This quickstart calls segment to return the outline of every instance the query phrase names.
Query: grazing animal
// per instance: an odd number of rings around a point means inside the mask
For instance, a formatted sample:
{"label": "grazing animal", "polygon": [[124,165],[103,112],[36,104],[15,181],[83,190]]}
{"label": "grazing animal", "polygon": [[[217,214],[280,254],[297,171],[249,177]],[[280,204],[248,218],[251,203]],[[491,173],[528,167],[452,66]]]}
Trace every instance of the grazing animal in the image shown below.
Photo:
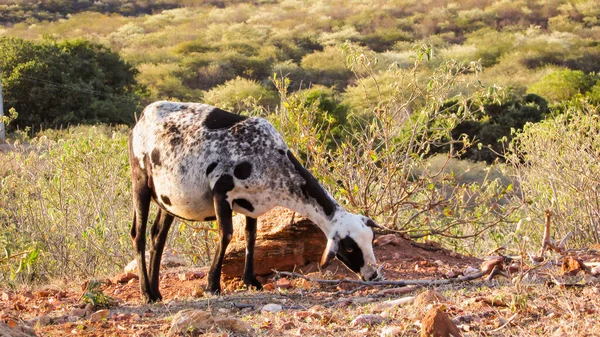
{"label": "grazing animal", "polygon": [[[136,252],[141,292],[145,301],[152,302],[162,299],[159,289],[159,274],[160,262],[168,231],[175,217],[196,221],[218,221],[220,240],[208,277],[208,291],[219,294],[222,262],[233,232],[232,211],[246,215],[245,235],[247,248],[243,280],[246,285],[262,289],[261,283],[255,278],[253,261],[257,222],[256,218],[276,206],[286,207],[307,217],[320,227],[327,237],[327,244],[320,264],[325,267],[336,257],[367,281],[379,277],[372,245],[374,221],[364,216],[346,212],[299,162],[288,148],[281,136],[269,122],[262,118],[246,117],[230,113],[209,105],[194,103],[180,103],[161,101],[147,106],[130,135],[129,146],[132,181],[134,214],[131,235]],[[146,226],[151,200],[159,205],[158,213],[150,231],[151,239],[149,267],[147,271],[145,258]]]}

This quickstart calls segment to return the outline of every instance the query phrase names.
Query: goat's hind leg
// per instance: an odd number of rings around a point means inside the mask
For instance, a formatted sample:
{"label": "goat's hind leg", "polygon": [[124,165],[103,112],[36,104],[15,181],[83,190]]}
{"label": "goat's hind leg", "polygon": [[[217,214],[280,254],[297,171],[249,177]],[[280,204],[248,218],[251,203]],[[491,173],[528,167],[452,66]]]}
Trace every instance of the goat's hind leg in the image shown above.
{"label": "goat's hind leg", "polygon": [[246,216],[246,225],[245,229],[246,245],[246,253],[245,266],[243,278],[244,283],[248,288],[252,287],[256,287],[258,290],[262,290],[262,284],[257,280],[255,276],[254,263],[254,253],[256,237],[257,223],[257,219],[250,217]]}
{"label": "goat's hind leg", "polygon": [[133,202],[134,210],[133,223],[131,229],[131,236],[136,253],[136,259],[138,267],[138,271],[141,294],[144,301],[149,303],[159,300],[159,298],[152,291],[147,271],[145,254],[146,234],[146,226],[150,205],[151,197],[151,193],[149,188],[143,184],[137,184],[134,178],[133,189]]}
{"label": "goat's hind leg", "polygon": [[161,259],[169,230],[174,218],[172,215],[159,208],[157,215],[151,230],[151,240],[152,244],[150,248],[150,263],[149,267],[150,281],[150,291],[157,300],[163,300],[159,290],[159,274]]}

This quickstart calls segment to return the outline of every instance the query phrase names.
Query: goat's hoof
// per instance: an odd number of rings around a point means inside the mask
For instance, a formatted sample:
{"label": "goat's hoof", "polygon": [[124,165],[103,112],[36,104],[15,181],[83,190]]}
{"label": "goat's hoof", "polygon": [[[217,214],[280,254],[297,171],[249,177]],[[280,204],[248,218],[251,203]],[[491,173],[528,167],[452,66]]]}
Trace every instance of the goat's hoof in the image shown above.
{"label": "goat's hoof", "polygon": [[149,304],[158,302],[162,301],[162,296],[155,296],[147,294],[146,294],[142,296],[142,298],[143,302]]}
{"label": "goat's hoof", "polygon": [[220,287],[207,287],[205,290],[205,292],[216,296],[221,294],[221,290]]}
{"label": "goat's hoof", "polygon": [[248,282],[245,281],[244,283],[248,289],[252,288],[256,288],[258,290],[263,290],[263,286],[262,286],[261,282],[259,282],[255,277],[254,279]]}

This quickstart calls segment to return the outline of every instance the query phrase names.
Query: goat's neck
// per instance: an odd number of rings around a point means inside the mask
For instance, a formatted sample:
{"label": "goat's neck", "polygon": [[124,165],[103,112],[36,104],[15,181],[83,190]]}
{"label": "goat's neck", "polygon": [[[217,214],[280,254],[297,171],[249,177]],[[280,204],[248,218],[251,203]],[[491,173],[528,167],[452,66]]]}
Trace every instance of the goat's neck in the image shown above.
{"label": "goat's neck", "polygon": [[325,234],[328,238],[330,236],[335,220],[339,219],[347,213],[343,208],[332,199],[335,206],[333,213],[329,215],[327,215],[321,206],[313,202],[307,202],[304,200],[289,200],[282,205],[283,206],[306,217],[316,224]]}

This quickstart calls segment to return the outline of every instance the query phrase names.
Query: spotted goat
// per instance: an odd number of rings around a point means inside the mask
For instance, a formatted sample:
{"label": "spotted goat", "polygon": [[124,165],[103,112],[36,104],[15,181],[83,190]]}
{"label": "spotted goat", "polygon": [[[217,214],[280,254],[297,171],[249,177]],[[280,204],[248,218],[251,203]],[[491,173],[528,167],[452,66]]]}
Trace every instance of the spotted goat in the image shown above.
{"label": "spotted goat", "polygon": [[[364,216],[350,213],[343,209],[296,158],[286,145],[282,137],[269,122],[262,118],[246,117],[230,113],[206,104],[194,103],[180,103],[161,101],[147,106],[131,133],[129,143],[134,213],[131,235],[135,249],[142,297],[147,303],[162,300],[159,290],[159,271],[161,257],[169,229],[175,217],[193,221],[218,221],[220,239],[208,277],[208,291],[219,294],[222,262],[233,232],[232,211],[246,215],[245,235],[247,248],[243,280],[246,285],[262,288],[254,273],[254,249],[258,217],[276,206],[283,206],[307,217],[320,227],[327,237],[327,244],[320,263],[325,268],[335,256],[364,280],[372,280],[379,277],[372,245],[374,221]],[[151,200],[158,204],[159,209],[151,229],[150,262],[147,270],[145,260],[146,228]]]}

